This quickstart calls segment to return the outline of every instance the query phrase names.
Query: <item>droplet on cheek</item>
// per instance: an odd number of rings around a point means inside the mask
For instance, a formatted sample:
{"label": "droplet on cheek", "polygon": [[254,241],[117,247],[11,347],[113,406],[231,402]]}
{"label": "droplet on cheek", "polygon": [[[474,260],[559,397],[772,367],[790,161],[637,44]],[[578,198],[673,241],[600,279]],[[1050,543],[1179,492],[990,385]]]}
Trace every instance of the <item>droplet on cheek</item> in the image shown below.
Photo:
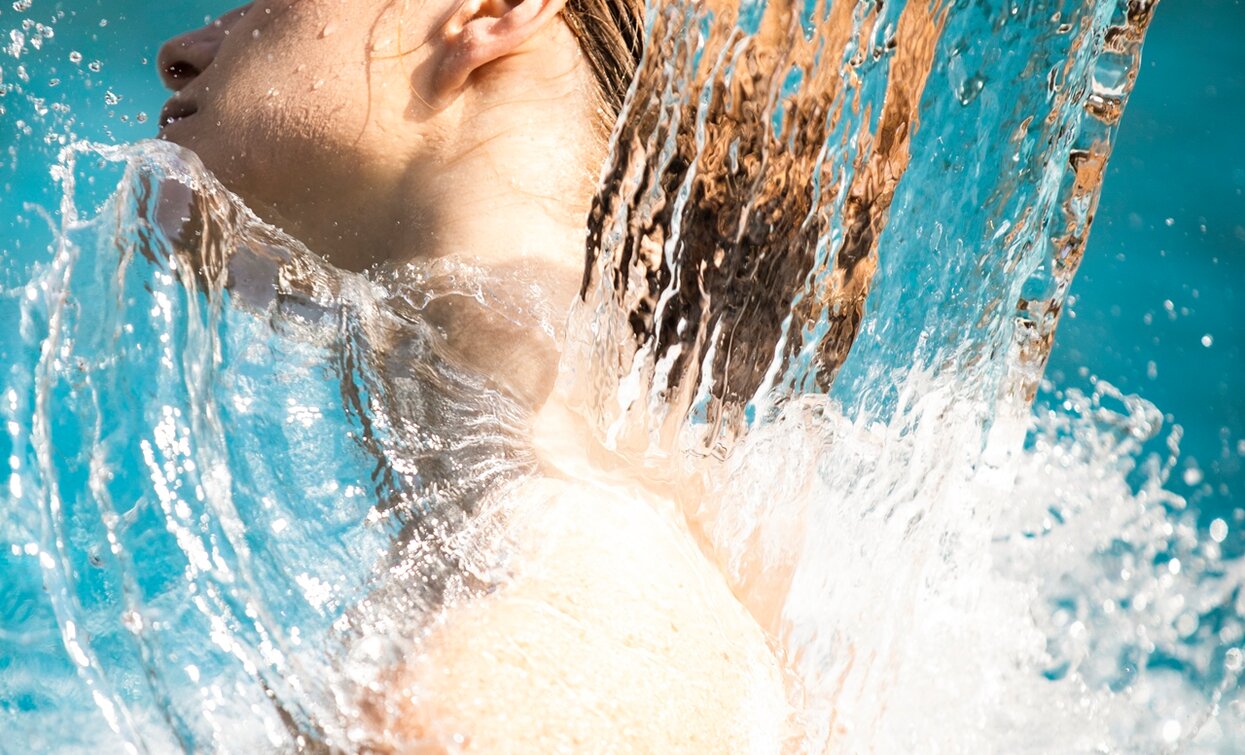
{"label": "droplet on cheek", "polygon": [[324,38],[328,37],[336,31],[336,25],[332,22],[328,22],[323,28],[320,33],[319,37]]}

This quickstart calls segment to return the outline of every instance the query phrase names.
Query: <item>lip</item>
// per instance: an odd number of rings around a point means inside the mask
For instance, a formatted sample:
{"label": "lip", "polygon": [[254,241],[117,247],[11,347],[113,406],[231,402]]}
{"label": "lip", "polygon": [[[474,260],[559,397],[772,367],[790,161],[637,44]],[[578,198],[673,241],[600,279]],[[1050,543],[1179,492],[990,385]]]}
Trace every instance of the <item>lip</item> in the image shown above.
{"label": "lip", "polygon": [[198,106],[193,102],[174,96],[167,101],[162,110],[159,121],[159,128],[163,129],[192,116],[198,112]]}

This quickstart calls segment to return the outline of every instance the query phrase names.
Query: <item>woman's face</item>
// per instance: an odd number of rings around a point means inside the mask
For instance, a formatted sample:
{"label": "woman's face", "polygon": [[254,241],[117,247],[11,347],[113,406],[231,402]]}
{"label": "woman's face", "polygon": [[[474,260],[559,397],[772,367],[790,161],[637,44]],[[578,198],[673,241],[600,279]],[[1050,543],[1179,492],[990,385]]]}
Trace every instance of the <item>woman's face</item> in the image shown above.
{"label": "woman's face", "polygon": [[259,0],[231,11],[207,26],[172,39],[161,48],[158,63],[163,81],[175,92],[161,116],[160,137],[194,150],[211,171],[261,215],[333,257],[333,248],[349,249],[356,259],[333,259],[346,267],[361,267],[375,260],[383,239],[393,238],[402,217],[384,198],[403,196],[402,185],[423,156],[434,154],[440,141],[434,110],[426,104],[436,32],[454,8],[449,0]]}

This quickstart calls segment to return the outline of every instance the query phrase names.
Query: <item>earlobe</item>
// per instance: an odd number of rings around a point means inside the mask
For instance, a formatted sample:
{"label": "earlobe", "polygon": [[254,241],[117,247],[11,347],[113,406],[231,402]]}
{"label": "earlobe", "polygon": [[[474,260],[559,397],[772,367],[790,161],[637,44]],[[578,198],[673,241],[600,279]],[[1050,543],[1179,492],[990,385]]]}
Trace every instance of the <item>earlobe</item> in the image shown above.
{"label": "earlobe", "polygon": [[452,99],[466,86],[471,75],[486,65],[518,51],[554,20],[565,5],[566,0],[467,0],[443,28],[443,50],[434,81],[434,94],[441,103]]}

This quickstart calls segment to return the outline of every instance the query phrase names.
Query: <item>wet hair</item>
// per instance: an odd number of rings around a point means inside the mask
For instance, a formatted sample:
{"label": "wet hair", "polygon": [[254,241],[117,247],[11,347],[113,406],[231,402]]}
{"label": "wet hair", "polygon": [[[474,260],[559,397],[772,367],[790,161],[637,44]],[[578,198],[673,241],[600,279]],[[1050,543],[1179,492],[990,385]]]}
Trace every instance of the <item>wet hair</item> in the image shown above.
{"label": "wet hair", "polygon": [[604,116],[610,128],[621,111],[624,98],[639,64],[643,48],[645,4],[643,0],[569,0],[562,13],[565,22],[578,42],[593,73],[605,112]]}
{"label": "wet hair", "polygon": [[[742,425],[750,400],[777,389],[773,382],[792,375],[788,393],[827,392],[857,338],[878,260],[878,241],[900,178],[906,170],[919,101],[932,61],[944,14],[927,0],[904,5],[894,37],[910,40],[893,54],[886,96],[875,127],[866,113],[857,133],[827,147],[827,137],[848,125],[860,96],[843,90],[841,66],[857,67],[864,56],[852,55],[859,23],[851,3],[831,3],[815,32],[806,36],[794,4],[775,0],[754,36],[743,33],[729,8],[717,8],[706,22],[706,7],[696,0],[670,0],[655,17],[631,102],[617,127],[604,177],[590,211],[581,299],[597,306],[610,299],[625,322],[607,338],[596,336],[587,359],[618,377],[636,376],[642,396],[620,412],[631,415],[621,433],[663,434],[694,404],[709,447],[729,442]],[[612,424],[621,419],[616,399],[592,395],[586,410]],[[853,154],[848,172],[824,157],[828,150]],[[783,84],[794,70],[804,85],[787,92]],[[879,2],[864,21],[883,22]],[[676,101],[668,93],[696,93]]]}

